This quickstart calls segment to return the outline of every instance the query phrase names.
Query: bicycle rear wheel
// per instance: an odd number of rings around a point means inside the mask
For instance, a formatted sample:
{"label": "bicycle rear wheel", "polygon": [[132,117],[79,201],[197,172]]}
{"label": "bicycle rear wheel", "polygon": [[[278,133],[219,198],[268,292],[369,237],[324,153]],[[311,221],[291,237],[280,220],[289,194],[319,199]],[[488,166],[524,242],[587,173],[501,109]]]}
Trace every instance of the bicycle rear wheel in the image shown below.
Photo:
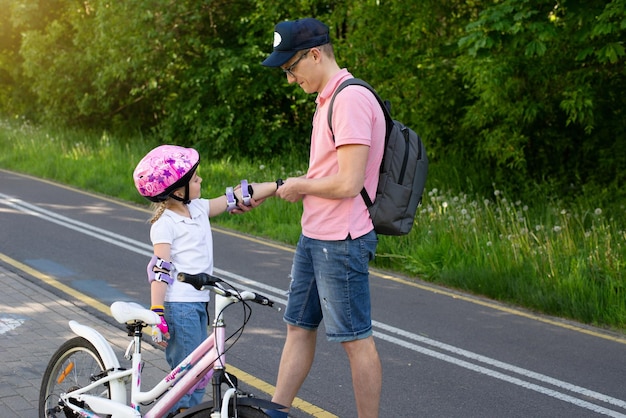
{"label": "bicycle rear wheel", "polygon": [[[188,410],[181,414],[176,416],[175,418],[196,418],[209,417],[213,408],[212,401],[209,401]],[[255,407],[244,405],[239,405],[237,408],[237,414],[238,418],[267,418],[268,416],[260,409]],[[235,416],[231,408],[229,414],[230,418]]]}
{"label": "bicycle rear wheel", "polygon": [[[39,418],[59,418],[63,417],[70,418],[79,417],[72,410],[61,403],[59,395],[86,386],[105,373],[104,363],[96,348],[86,339],[79,336],[65,342],[55,353],[48,364],[43,377],[39,397]],[[109,384],[104,384],[89,393],[101,397],[110,398]],[[88,405],[80,405],[80,406],[88,409]]]}

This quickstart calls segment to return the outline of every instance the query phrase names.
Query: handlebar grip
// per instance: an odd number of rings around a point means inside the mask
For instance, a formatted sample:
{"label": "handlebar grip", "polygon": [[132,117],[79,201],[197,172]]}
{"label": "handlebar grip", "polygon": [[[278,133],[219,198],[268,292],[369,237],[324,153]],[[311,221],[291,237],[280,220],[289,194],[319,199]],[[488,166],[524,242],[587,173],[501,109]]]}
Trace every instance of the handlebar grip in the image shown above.
{"label": "handlebar grip", "polygon": [[272,301],[268,298],[262,295],[255,293],[254,292],[255,297],[253,301],[261,305],[273,306],[273,301]]}
{"label": "handlebar grip", "polygon": [[282,310],[281,307],[277,306],[276,305],[274,301],[263,295],[258,294],[254,293],[255,296],[253,301],[261,305],[267,306],[275,309],[280,312]]}
{"label": "handlebar grip", "polygon": [[177,280],[181,282],[187,283],[191,285],[198,290],[200,290],[206,286],[214,286],[218,283],[224,281],[219,278],[206,273],[192,274],[181,272],[177,276]]}

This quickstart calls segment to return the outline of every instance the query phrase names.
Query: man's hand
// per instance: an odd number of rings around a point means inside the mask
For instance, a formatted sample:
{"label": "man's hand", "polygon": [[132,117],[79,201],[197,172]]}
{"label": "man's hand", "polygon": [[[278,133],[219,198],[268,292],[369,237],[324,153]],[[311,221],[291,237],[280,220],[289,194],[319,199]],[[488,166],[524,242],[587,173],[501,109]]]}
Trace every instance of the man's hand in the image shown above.
{"label": "man's hand", "polygon": [[284,180],[283,184],[276,190],[276,195],[286,201],[293,203],[300,201],[303,197],[303,195],[297,192],[295,186],[299,179],[297,178],[289,178]]}

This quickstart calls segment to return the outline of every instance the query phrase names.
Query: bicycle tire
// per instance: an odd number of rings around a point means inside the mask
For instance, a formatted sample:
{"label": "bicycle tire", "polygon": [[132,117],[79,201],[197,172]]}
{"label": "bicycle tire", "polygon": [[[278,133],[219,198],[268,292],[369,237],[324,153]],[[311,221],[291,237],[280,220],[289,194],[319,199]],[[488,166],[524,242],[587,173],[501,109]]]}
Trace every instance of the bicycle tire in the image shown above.
{"label": "bicycle tire", "polygon": [[[100,355],[91,342],[82,337],[76,337],[67,341],[55,352],[47,366],[43,376],[39,396],[39,418],[70,418],[79,417],[71,409],[65,408],[59,404],[59,394],[68,392],[78,387],[82,387],[92,383],[92,378],[105,372],[104,363]],[[102,397],[110,398],[110,392],[107,383],[88,393]]]}
{"label": "bicycle tire", "polygon": [[[191,408],[190,410],[185,411],[182,415],[178,415],[173,418],[176,418],[179,416],[186,418],[198,418],[209,417],[212,411],[213,407],[212,401],[210,401],[202,404],[202,409]],[[238,418],[266,418],[269,416],[264,413],[261,409],[254,407],[246,405],[238,405],[237,410]],[[234,415],[231,407],[229,413],[229,417],[234,417]]]}

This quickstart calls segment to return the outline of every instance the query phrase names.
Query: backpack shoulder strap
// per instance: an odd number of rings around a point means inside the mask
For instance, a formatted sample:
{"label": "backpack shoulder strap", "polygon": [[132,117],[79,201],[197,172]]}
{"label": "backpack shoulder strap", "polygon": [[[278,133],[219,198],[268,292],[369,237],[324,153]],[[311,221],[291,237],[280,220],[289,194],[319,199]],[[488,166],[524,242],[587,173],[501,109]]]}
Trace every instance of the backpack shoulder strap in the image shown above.
{"label": "backpack shoulder strap", "polygon": [[372,86],[363,80],[356,78],[349,78],[351,79],[344,80],[336,89],[330,101],[328,113],[328,122],[334,142],[335,139],[332,124],[332,115],[334,102],[337,95],[346,87],[350,85],[358,85],[366,88],[371,91],[374,96],[375,96],[381,107],[385,116],[386,122],[386,137],[388,136],[391,130],[393,123],[390,111],[391,109],[390,101],[383,101]]}
{"label": "backpack shoulder strap", "polygon": [[[371,91],[374,96],[375,96],[381,107],[385,116],[386,123],[385,146],[389,135],[393,126],[393,122],[390,111],[390,101],[383,101],[374,89],[368,83],[361,79],[355,78],[351,78],[344,81],[338,86],[333,95],[329,104],[328,115],[328,123],[331,131],[333,142],[335,141],[335,138],[332,126],[332,116],[333,106],[336,96],[346,87],[350,85],[359,85],[366,88]],[[364,186],[360,193],[367,207],[370,208],[373,204]]]}

